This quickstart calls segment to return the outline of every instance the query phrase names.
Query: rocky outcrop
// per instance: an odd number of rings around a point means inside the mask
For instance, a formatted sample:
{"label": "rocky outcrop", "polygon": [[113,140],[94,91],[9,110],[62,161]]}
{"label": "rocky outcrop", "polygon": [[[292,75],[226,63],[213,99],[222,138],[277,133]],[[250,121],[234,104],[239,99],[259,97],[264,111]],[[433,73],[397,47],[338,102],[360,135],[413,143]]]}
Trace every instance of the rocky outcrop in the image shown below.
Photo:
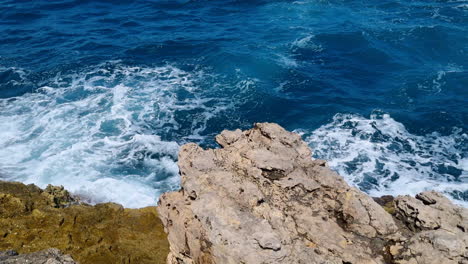
{"label": "rocky outcrop", "polygon": [[415,198],[408,196],[401,196],[396,198],[394,204],[396,217],[404,223],[414,234],[405,241],[393,248],[395,255],[395,262],[403,264],[424,263],[432,264],[445,263],[457,263],[468,264],[468,210],[454,205],[445,197],[441,194],[436,192],[425,192],[418,194]]}
{"label": "rocky outcrop", "polygon": [[[51,248],[56,248],[69,255],[81,264],[116,263],[164,263],[168,252],[168,242],[155,207],[150,207],[138,209],[126,209],[117,204],[109,203],[92,206],[85,204],[80,204],[78,200],[61,187],[49,186],[43,190],[34,185],[25,185],[21,183],[0,181],[0,251],[6,250],[0,257],[0,263],[72,263],[70,258],[63,256],[56,250],[45,250]],[[14,252],[22,253],[16,257]],[[26,254],[40,251],[33,254]]]}
{"label": "rocky outcrop", "polygon": [[414,264],[468,263],[467,222],[467,210],[455,206],[438,193],[428,192],[420,194],[417,198],[399,197],[395,199],[382,199],[385,209],[364,193],[350,186],[338,175],[327,167],[324,161],[311,159],[311,151],[299,135],[288,132],[276,124],[262,123],[247,131],[224,131],[216,137],[221,149],[204,149],[194,144],[188,144],[182,147],[179,154],[179,164],[182,186],[180,191],[163,194],[160,199],[158,209],[170,242],[170,252],[166,262],[172,264],[191,263],[307,263],[366,264],[389,263]]}
{"label": "rocky outcrop", "polygon": [[48,249],[42,251],[26,254],[19,254],[15,251],[11,250],[2,252],[0,252],[0,263],[5,264],[24,264],[28,263],[47,264],[76,264],[76,262],[72,259],[70,255],[65,255],[61,253],[58,249]]}

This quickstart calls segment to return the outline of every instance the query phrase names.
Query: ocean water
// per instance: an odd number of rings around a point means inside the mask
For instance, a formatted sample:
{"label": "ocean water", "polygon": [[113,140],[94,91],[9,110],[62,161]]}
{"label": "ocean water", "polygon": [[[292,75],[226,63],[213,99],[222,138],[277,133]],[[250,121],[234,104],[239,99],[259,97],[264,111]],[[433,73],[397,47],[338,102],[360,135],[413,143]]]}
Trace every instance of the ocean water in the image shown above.
{"label": "ocean water", "polygon": [[324,159],[351,184],[372,195],[394,194],[412,194],[431,189],[443,192],[460,205],[468,206],[468,0],[380,0],[226,1],[180,0],[128,1],[38,0],[34,1],[2,0],[0,7],[0,178],[38,184],[41,188],[49,183],[61,185],[93,202],[114,201],[129,207],[153,205],[161,193],[179,188],[177,153],[182,143],[195,142],[207,147],[216,147],[213,136],[224,129],[249,128],[255,122],[275,122],[302,135],[314,150],[314,157]]}

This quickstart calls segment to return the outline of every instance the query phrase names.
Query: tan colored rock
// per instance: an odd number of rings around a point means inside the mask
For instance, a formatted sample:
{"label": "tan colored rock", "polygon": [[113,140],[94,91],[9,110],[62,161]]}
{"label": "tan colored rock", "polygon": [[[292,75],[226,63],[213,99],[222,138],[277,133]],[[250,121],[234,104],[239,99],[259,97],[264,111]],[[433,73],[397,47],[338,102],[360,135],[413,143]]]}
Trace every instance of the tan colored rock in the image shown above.
{"label": "tan colored rock", "polygon": [[453,232],[457,232],[461,230],[468,231],[468,211],[465,209],[455,205],[443,195],[433,191],[420,193],[415,197],[405,196],[401,196],[395,199],[396,214],[399,219],[403,220],[408,227],[414,231],[421,230],[430,230],[441,229]]}
{"label": "tan colored rock", "polygon": [[409,239],[405,244],[404,248],[395,258],[395,263],[407,264],[414,263],[437,264],[451,264],[468,263],[468,210],[454,205],[445,197],[441,194],[436,192],[424,192],[419,194],[415,198],[408,196],[400,196],[395,199],[396,216],[410,229],[418,232]]}
{"label": "tan colored rock", "polygon": [[182,147],[179,154],[179,164],[183,187],[181,191],[162,195],[158,209],[172,247],[167,263],[381,263],[385,263],[386,246],[381,237],[396,234],[397,227],[391,215],[369,197],[358,190],[347,185],[341,177],[325,166],[325,162],[312,160],[310,149],[300,136],[286,131],[276,124],[262,123],[247,131],[224,131],[215,138],[222,148],[205,150],[194,144],[188,144]]}
{"label": "tan colored rock", "polygon": [[467,210],[454,205],[446,198],[437,192],[424,192],[413,198],[408,196],[396,197],[387,196],[375,199],[380,205],[365,194],[350,186],[338,175],[327,167],[324,161],[311,159],[311,151],[298,135],[286,131],[276,124],[262,123],[247,131],[224,131],[216,137],[221,149],[204,149],[194,144],[188,144],[182,147],[179,154],[179,165],[182,183],[181,191],[163,194],[160,199],[158,210],[168,236],[171,251],[167,259],[169,264],[234,263],[254,264],[279,263],[373,264],[384,263],[415,264],[468,264]]}

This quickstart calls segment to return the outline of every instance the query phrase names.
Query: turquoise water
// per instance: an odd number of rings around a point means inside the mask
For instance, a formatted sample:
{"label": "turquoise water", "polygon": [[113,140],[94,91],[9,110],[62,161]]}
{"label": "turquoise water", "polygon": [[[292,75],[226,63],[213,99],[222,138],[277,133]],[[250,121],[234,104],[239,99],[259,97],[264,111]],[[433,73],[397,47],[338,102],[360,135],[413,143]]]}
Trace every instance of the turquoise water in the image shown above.
{"label": "turquoise water", "polygon": [[223,129],[248,128],[255,122],[276,122],[301,134],[314,150],[314,157],[324,159],[350,183],[373,195],[392,194],[412,194],[429,189],[442,191],[461,204],[468,204],[468,1],[439,1],[145,1],[62,1],[0,1],[0,177],[44,186],[48,183],[60,184],[94,202],[115,201],[130,207],[152,205],[162,192],[178,188],[177,150],[183,143],[196,142],[206,147],[216,146],[212,137]]}

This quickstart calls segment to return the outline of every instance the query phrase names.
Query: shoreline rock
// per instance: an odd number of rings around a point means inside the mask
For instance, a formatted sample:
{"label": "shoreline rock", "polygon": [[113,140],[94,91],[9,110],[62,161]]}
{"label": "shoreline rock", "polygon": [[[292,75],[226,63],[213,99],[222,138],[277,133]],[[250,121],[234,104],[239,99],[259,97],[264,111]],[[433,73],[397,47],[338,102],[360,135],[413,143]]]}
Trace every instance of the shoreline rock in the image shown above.
{"label": "shoreline rock", "polygon": [[311,159],[311,151],[298,135],[271,123],[259,123],[249,130],[224,131],[216,137],[221,149],[203,149],[195,144],[184,145],[179,152],[179,163],[182,187],[180,191],[162,194],[157,210],[168,235],[170,247],[167,263],[173,264],[220,263],[316,263],[357,264],[366,263],[431,264],[468,263],[468,210],[454,205],[448,199],[436,192],[423,192],[415,198],[407,196],[377,199],[381,205],[365,194],[350,186],[323,161]]}
{"label": "shoreline rock", "polygon": [[250,130],[223,131],[216,139],[221,149],[203,149],[195,144],[184,144],[179,153],[179,165],[182,185],[180,191],[162,194],[157,207],[126,209],[117,204],[108,203],[92,206],[82,202],[63,188],[50,185],[43,190],[34,185],[0,181],[0,263],[98,264],[105,263],[228,264],[232,263],[257,264],[263,263],[352,264],[468,264],[468,209],[456,206],[440,193],[430,191],[421,193],[416,196],[387,196],[372,198],[346,183],[341,176],[328,168],[325,161],[312,159],[310,149],[300,136],[272,123],[258,123]]}
{"label": "shoreline rock", "polygon": [[[43,190],[34,185],[25,185],[21,183],[0,181],[0,251],[13,250],[21,254],[17,256],[10,254],[9,258],[0,257],[0,263],[50,263],[40,260],[51,254],[50,259],[60,261],[60,254],[49,248],[56,248],[65,254],[70,254],[73,259],[81,264],[116,263],[164,263],[168,252],[168,242],[155,207],[149,207],[137,209],[127,209],[115,203],[106,203],[93,206],[82,203],[77,198],[69,194],[64,188],[50,185]],[[57,257],[52,256],[53,251],[57,253]],[[29,259],[37,262],[24,262]],[[53,263],[68,263],[70,262],[49,262]],[[36,251],[48,250],[41,253]]]}

